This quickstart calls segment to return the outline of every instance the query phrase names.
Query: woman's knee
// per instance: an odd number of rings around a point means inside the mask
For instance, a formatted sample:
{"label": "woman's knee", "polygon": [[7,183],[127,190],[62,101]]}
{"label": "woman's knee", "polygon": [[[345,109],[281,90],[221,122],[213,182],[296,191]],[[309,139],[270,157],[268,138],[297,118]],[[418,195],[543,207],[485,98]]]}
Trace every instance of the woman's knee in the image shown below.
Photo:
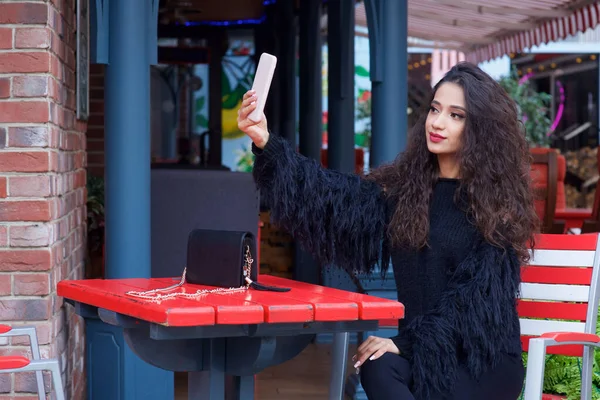
{"label": "woman's knee", "polygon": [[398,363],[401,361],[400,356],[390,353],[386,353],[378,359],[371,361],[366,361],[364,365],[360,367],[361,383],[363,387],[368,386],[376,386],[389,381],[391,376],[398,370]]}
{"label": "woman's knee", "polygon": [[373,400],[415,400],[409,388],[410,378],[411,374],[409,361],[402,357],[391,353],[387,353],[378,359],[373,361],[367,361],[361,368],[361,383],[368,399]]}

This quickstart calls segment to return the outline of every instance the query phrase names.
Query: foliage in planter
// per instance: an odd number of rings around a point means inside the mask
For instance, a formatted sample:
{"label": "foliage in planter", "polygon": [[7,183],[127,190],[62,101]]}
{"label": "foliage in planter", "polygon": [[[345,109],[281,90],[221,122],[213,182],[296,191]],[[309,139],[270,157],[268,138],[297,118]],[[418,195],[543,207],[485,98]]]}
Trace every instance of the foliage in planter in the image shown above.
{"label": "foliage in planter", "polygon": [[548,147],[551,142],[551,137],[547,136],[552,124],[549,111],[551,103],[551,95],[543,92],[538,92],[534,90],[529,81],[519,82],[519,78],[514,69],[510,76],[504,77],[500,79],[499,83],[517,104],[519,109],[519,117],[524,125],[526,138],[531,146],[542,147]]}
{"label": "foliage in planter", "polygon": [[87,184],[87,212],[88,234],[88,242],[90,249],[94,251],[102,247],[102,239],[104,228],[104,179],[89,175],[88,175]]}
{"label": "foliage in planter", "polygon": [[[104,223],[105,219],[104,204],[104,179],[88,175],[87,182],[87,252],[87,257],[86,278],[100,278],[101,274],[104,238]],[[100,258],[98,266],[97,258]]]}

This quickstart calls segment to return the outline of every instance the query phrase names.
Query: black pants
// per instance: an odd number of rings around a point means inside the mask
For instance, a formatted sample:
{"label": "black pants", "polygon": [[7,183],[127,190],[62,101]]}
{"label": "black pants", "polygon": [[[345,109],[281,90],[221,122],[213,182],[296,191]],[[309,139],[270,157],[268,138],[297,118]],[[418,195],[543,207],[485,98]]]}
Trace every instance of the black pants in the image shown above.
{"label": "black pants", "polygon": [[[433,395],[430,400],[516,400],[519,396],[523,387],[525,371],[520,357],[505,356],[502,362],[494,369],[487,372],[478,381],[474,381],[466,370],[460,370],[454,393]],[[375,361],[367,361],[361,368],[361,383],[369,400],[416,400],[409,389],[411,385],[410,363],[407,359],[391,353],[387,353]]]}

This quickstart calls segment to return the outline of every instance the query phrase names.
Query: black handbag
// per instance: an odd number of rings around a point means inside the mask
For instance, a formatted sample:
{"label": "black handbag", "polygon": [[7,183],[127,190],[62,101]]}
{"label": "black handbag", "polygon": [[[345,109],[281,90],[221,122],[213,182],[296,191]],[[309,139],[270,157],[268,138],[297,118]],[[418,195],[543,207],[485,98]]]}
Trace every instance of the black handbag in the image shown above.
{"label": "black handbag", "polygon": [[242,231],[232,231],[196,229],[190,232],[188,240],[186,276],[186,281],[190,283],[225,288],[237,288],[244,287],[262,290],[286,292],[291,289],[262,285],[257,282],[258,266],[254,261],[254,255],[257,247],[254,235],[250,232]]}
{"label": "black handbag", "polygon": [[[154,302],[158,302],[172,298],[198,298],[204,295],[214,293],[231,293],[250,289],[279,292],[287,292],[291,289],[264,285],[257,283],[258,265],[253,261],[257,246],[254,236],[251,232],[196,229],[191,231],[188,237],[187,256],[187,265],[184,269],[180,282],[168,287],[141,292],[137,291],[130,291],[125,294]],[[200,289],[193,292],[173,292],[182,286],[186,283],[217,287],[213,289]]]}

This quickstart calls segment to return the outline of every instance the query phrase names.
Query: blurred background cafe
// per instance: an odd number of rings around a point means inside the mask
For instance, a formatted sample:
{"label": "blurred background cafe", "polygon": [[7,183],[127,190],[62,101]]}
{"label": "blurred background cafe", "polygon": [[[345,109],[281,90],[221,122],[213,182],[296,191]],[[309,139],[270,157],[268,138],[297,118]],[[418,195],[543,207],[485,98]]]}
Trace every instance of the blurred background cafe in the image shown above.
{"label": "blurred background cafe", "polygon": [[[253,158],[249,139],[237,129],[237,113],[243,94],[251,87],[257,61],[263,51],[278,56],[278,63],[265,112],[271,129],[289,140],[303,154],[339,171],[362,173],[393,158],[404,147],[406,132],[427,109],[431,87],[457,62],[467,60],[476,63],[497,79],[518,104],[534,161],[532,172],[540,199],[536,203],[544,232],[597,232],[600,201],[595,195],[598,176],[598,110],[600,33],[597,27],[600,10],[597,2],[533,2],[528,9],[510,0],[494,6],[465,1],[453,2],[356,2],[307,0],[297,1],[246,1],[208,2],[163,0],[158,4],[157,63],[150,66],[151,242],[152,276],[174,276],[184,266],[186,234],[195,226],[219,229],[248,229],[260,237],[260,272],[394,298],[393,278],[384,281],[353,277],[337,271],[322,271],[309,256],[296,247],[292,236],[269,223],[269,212],[254,189],[251,174]],[[103,122],[106,67],[100,63],[91,65],[90,120],[88,127],[88,172],[91,268],[85,270],[88,277],[104,276],[104,233],[102,212],[94,214],[95,201],[103,199],[104,167],[113,161],[106,154]],[[393,18],[394,28],[381,17],[386,12],[405,14],[408,18]],[[392,74],[381,76],[383,66],[400,66]],[[331,339],[324,334],[316,338],[317,343],[329,343]],[[88,337],[93,337],[93,327],[88,323]]]}

